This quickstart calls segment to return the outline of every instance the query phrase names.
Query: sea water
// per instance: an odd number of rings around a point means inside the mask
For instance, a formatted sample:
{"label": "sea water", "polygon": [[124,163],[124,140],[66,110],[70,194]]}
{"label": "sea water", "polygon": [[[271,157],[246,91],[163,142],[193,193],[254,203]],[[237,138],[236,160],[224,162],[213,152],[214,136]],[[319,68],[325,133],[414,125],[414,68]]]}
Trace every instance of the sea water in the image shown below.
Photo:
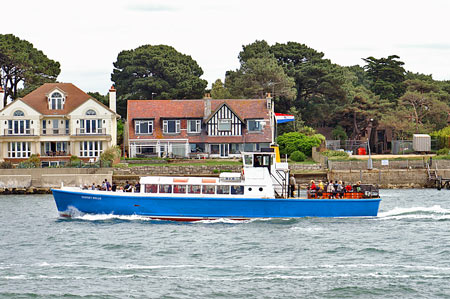
{"label": "sea water", "polygon": [[222,220],[187,223],[149,220],[138,216],[122,217],[107,215],[87,215],[73,219],[59,218],[52,195],[0,196],[0,298],[149,298],[331,298],[356,297],[411,298],[450,297],[450,191],[424,190],[381,190],[382,200],[378,217],[356,218],[315,218],[238,221]]}

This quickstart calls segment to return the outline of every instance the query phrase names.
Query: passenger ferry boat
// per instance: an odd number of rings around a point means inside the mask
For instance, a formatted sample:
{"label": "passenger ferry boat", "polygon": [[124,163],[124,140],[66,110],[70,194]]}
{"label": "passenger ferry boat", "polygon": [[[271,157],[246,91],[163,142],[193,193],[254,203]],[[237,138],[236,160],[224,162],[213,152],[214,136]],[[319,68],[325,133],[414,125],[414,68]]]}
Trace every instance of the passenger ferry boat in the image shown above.
{"label": "passenger ferry boat", "polygon": [[153,176],[141,177],[140,182],[141,187],[139,193],[86,190],[76,187],[61,187],[61,189],[51,189],[60,215],[68,217],[85,213],[90,214],[136,215],[157,219],[185,221],[225,218],[242,220],[256,218],[328,217],[377,216],[380,200],[378,192],[347,195],[340,199],[320,198],[310,198],[288,197],[288,186],[289,174],[288,163],[280,161],[278,148],[268,148],[259,152],[243,153],[243,167],[241,173],[221,173],[219,177],[171,177]]}

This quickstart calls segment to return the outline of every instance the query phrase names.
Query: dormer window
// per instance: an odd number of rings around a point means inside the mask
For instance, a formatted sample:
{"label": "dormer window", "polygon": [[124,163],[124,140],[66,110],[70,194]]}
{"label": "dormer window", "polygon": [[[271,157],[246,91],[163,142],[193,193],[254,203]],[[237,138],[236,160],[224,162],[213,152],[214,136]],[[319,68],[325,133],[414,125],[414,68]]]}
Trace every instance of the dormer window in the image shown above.
{"label": "dormer window", "polygon": [[24,112],[20,110],[16,110],[13,114],[13,116],[24,116]]}
{"label": "dormer window", "polygon": [[56,91],[51,94],[49,98],[49,109],[52,110],[62,110],[64,105],[65,100],[63,96],[60,92]]}

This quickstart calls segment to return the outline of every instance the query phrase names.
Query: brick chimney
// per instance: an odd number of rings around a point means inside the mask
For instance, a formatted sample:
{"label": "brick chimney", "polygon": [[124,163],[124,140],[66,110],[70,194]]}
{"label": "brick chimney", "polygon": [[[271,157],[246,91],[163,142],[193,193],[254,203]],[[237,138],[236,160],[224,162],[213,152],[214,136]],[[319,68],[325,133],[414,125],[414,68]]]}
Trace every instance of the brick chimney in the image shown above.
{"label": "brick chimney", "polygon": [[111,86],[111,87],[109,91],[109,107],[112,111],[116,112],[116,91],[114,87],[115,86]]}

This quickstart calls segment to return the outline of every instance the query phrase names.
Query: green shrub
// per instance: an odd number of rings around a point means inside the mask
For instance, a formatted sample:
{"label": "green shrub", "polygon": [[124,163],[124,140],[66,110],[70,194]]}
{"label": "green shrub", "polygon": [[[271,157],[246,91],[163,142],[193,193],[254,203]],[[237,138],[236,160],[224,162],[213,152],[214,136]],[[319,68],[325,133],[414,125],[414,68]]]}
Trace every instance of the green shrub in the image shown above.
{"label": "green shrub", "polygon": [[327,157],[337,157],[348,158],[349,156],[348,152],[342,151],[327,150],[321,153],[321,154]]}
{"label": "green shrub", "polygon": [[439,155],[450,155],[450,149],[446,147],[447,148],[443,148],[437,151],[436,154]]}
{"label": "green shrub", "polygon": [[25,161],[21,162],[18,164],[18,168],[39,168],[41,164],[41,162],[38,155],[34,154],[33,154]]}
{"label": "green shrub", "polygon": [[41,161],[38,155],[34,154],[32,154],[27,160],[27,162],[31,165],[33,166],[30,168],[39,168],[41,164]]}
{"label": "green shrub", "polygon": [[35,168],[33,164],[32,164],[27,161],[24,161],[20,162],[17,166],[17,168]]}
{"label": "green shrub", "polygon": [[8,161],[4,161],[0,163],[0,169],[12,169],[13,167],[12,163]]}
{"label": "green shrub", "polygon": [[113,163],[113,161],[120,159],[121,153],[121,151],[119,147],[118,146],[114,146],[114,147],[109,148],[103,152],[100,156],[100,160],[106,165],[109,161],[109,165]]}
{"label": "green shrub", "polygon": [[437,139],[438,141],[438,149],[447,148],[450,146],[450,126],[448,126],[440,130],[432,132],[430,135],[432,139]]}
{"label": "green shrub", "polygon": [[280,154],[282,154],[290,156],[293,152],[298,151],[302,152],[309,157],[312,156],[312,148],[321,144],[325,140],[324,136],[320,134],[316,134],[312,136],[308,136],[304,134],[296,132],[290,132],[282,135],[277,138],[277,141],[280,147]]}
{"label": "green shrub", "polygon": [[81,161],[77,156],[73,155],[70,158],[70,162],[68,163],[68,167],[81,167]]}
{"label": "green shrub", "polygon": [[348,139],[347,133],[346,132],[342,126],[338,125],[335,129],[332,130],[332,136],[335,140],[339,140],[343,141]]}
{"label": "green shrub", "polygon": [[307,157],[306,156],[303,152],[299,151],[295,151],[290,155],[290,159],[297,162],[301,162],[305,161]]}

